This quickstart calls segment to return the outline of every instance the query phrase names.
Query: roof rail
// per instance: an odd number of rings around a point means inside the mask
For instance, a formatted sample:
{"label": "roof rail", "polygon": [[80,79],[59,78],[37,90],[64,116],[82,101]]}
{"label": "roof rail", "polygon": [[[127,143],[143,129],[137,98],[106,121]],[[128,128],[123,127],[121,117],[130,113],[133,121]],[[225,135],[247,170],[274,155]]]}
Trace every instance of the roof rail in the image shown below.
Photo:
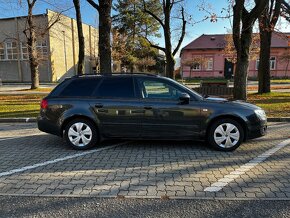
{"label": "roof rail", "polygon": [[150,76],[157,77],[158,75],[147,73],[113,73],[109,74],[89,74],[75,75],[71,77],[76,78],[90,76],[106,76],[121,75],[141,75]]}

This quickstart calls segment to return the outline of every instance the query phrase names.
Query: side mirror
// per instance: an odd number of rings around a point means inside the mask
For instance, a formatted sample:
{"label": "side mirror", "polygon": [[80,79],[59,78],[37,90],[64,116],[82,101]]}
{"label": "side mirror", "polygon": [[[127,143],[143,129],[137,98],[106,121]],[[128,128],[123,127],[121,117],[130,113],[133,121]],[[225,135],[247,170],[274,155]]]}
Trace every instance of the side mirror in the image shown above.
{"label": "side mirror", "polygon": [[185,104],[189,104],[190,98],[189,94],[185,93],[182,93],[179,98],[180,101]]}

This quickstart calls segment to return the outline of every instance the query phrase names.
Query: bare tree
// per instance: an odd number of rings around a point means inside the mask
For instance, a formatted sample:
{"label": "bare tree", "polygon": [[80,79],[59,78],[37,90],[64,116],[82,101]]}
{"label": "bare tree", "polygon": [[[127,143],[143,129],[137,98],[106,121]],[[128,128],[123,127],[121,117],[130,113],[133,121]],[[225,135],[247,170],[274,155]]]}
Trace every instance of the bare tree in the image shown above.
{"label": "bare tree", "polygon": [[80,8],[80,1],[78,0],[73,0],[74,5],[76,13],[77,25],[78,32],[79,50],[78,66],[77,70],[77,74],[79,74],[79,75],[83,74],[84,68],[85,49],[84,38],[82,24],[82,20]]}
{"label": "bare tree", "polygon": [[234,43],[237,53],[237,61],[234,80],[234,98],[236,99],[247,100],[247,81],[249,62],[249,53],[252,40],[253,27],[255,22],[264,10],[269,0],[255,0],[255,5],[250,12],[246,5],[246,0],[236,0],[233,9],[233,39]]}
{"label": "bare tree", "polygon": [[271,44],[272,34],[277,23],[280,15],[282,3],[282,0],[268,0],[267,3],[266,7],[263,12],[259,18],[260,41],[260,48],[261,48],[259,60],[258,76],[259,80],[259,84],[258,93],[268,93],[271,91],[270,78],[271,78],[270,71],[270,62]]}
{"label": "bare tree", "polygon": [[[174,70],[175,62],[174,57],[177,53],[183,41],[185,34],[186,26],[187,22],[185,16],[185,11],[184,7],[180,4],[184,0],[175,1],[177,0],[162,0],[161,3],[162,8],[163,12],[163,17],[159,17],[154,11],[149,10],[146,4],[146,0],[143,0],[144,8],[144,12],[149,14],[150,15],[156,20],[159,22],[163,30],[164,37],[165,43],[165,47],[162,47],[153,43],[148,39],[147,40],[150,44],[151,46],[160,50],[164,52],[166,57],[166,76],[171,77],[169,78],[174,78]],[[172,12],[174,6],[180,6],[180,14],[179,19],[181,19],[182,26],[181,29],[181,33],[176,47],[173,50],[172,41],[172,31],[171,24],[172,16],[171,12]]]}
{"label": "bare tree", "polygon": [[24,33],[27,39],[28,49],[29,59],[31,74],[31,89],[37,89],[39,86],[39,62],[37,56],[36,42],[36,38],[35,25],[33,17],[33,9],[37,0],[27,0],[28,10],[27,22],[28,26],[29,27],[24,30]]}
{"label": "bare tree", "polygon": [[112,0],[99,0],[97,4],[94,0],[87,0],[87,2],[99,12],[99,45],[100,67],[100,72],[103,74],[110,74],[112,73],[111,64],[111,44],[110,40],[111,28],[112,23],[111,18]]}
{"label": "bare tree", "polygon": [[[35,5],[38,0],[26,0],[28,10],[28,14],[26,20],[26,24],[24,29],[23,32],[26,37],[27,41],[28,53],[30,67],[31,73],[31,89],[37,89],[39,86],[39,60],[37,50],[37,36],[41,37],[45,35],[53,25],[59,21],[61,13],[57,13],[57,15],[52,21],[51,19],[47,25],[48,26],[41,27],[37,26],[34,19],[33,12]],[[19,1],[20,6],[22,3],[22,1]]]}

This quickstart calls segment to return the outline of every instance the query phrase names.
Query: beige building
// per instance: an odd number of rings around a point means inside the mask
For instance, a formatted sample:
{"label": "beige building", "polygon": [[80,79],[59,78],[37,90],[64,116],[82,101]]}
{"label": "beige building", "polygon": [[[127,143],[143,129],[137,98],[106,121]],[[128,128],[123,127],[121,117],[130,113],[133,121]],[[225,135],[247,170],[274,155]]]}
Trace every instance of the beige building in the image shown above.
{"label": "beige building", "polygon": [[[34,18],[36,24],[37,40],[37,47],[39,63],[40,82],[55,82],[71,76],[76,75],[78,56],[78,37],[76,20],[49,10],[48,9],[46,14],[39,15],[35,15]],[[4,82],[30,82],[30,70],[28,58],[28,50],[24,31],[27,27],[26,22],[26,17],[16,17],[14,18],[8,18],[0,19],[0,79]],[[96,72],[98,52],[98,30],[90,25],[83,24],[83,29],[85,41],[85,74],[93,73]]]}

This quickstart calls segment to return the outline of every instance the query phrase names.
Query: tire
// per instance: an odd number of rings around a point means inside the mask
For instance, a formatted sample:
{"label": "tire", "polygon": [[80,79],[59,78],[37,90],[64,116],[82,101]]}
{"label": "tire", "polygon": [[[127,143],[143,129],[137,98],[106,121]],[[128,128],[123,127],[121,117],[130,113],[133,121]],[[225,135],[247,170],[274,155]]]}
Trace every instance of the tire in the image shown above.
{"label": "tire", "polygon": [[211,146],[215,149],[221,151],[232,151],[236,149],[240,146],[244,139],[244,130],[241,125],[241,124],[236,121],[232,119],[221,119],[213,123],[213,124],[210,128],[208,134],[208,141]]}
{"label": "tire", "polygon": [[99,138],[97,130],[93,122],[89,120],[81,118],[78,118],[71,121],[66,125],[65,130],[64,136],[67,143],[70,146],[77,150],[85,150],[93,147],[97,145]]}

